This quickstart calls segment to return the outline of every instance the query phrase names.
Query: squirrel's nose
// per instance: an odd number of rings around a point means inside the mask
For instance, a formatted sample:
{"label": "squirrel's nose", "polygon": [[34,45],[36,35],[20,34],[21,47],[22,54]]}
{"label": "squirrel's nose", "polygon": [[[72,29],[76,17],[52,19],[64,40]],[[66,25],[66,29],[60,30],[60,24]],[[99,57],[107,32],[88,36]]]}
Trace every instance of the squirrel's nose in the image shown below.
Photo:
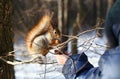
{"label": "squirrel's nose", "polygon": [[56,39],[60,44],[61,42],[61,38],[56,38]]}

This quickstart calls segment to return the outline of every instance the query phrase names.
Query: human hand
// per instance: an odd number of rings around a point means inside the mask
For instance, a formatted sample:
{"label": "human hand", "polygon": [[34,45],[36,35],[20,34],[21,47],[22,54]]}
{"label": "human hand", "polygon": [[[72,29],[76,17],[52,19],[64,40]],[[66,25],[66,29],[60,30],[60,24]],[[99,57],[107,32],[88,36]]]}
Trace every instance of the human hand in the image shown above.
{"label": "human hand", "polygon": [[61,53],[57,50],[55,50],[55,55],[54,55],[58,63],[64,65],[67,59],[67,56],[66,55]]}
{"label": "human hand", "polygon": [[58,55],[60,54],[56,55],[58,54],[54,55],[58,63],[64,65],[67,59],[68,58],[64,55]]}

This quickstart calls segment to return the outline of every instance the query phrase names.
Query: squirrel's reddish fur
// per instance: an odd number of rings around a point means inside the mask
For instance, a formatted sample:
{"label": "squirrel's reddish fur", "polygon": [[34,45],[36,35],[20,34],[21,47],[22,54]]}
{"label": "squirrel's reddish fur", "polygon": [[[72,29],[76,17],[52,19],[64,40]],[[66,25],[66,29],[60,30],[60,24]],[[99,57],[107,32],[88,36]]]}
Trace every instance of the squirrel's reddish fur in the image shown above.
{"label": "squirrel's reddish fur", "polygon": [[28,32],[26,39],[26,46],[28,50],[30,53],[30,54],[34,54],[39,53],[43,55],[46,55],[48,52],[50,48],[49,47],[49,46],[53,46],[59,44],[60,42],[60,40],[61,36],[59,31],[57,30],[59,29],[53,28],[53,27],[51,23],[51,17],[48,15],[44,15],[41,19],[36,26],[32,27],[34,28]]}

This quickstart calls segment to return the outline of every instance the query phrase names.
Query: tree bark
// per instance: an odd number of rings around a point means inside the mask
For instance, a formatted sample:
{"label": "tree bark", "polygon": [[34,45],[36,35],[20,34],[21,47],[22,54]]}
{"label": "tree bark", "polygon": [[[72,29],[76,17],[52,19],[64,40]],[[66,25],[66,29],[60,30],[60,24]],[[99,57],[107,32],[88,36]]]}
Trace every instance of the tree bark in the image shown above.
{"label": "tree bark", "polygon": [[[67,27],[69,27],[69,34],[76,35],[77,35],[79,28],[78,27],[80,26],[77,26],[77,22],[76,21],[77,17],[77,13],[79,13],[79,8],[78,4],[80,4],[76,2],[79,0],[73,1],[75,0],[68,0],[68,7],[69,5],[68,10],[68,14],[67,23]],[[73,40],[72,42],[71,40],[71,50],[72,54],[76,54],[77,52],[77,40]]]}
{"label": "tree bark", "polygon": [[[67,25],[68,23],[68,0],[62,0],[62,6],[63,4],[62,9],[63,7],[62,11],[62,15],[63,13],[62,18],[62,34],[64,35],[68,35],[68,33],[69,29],[68,31],[69,26]],[[64,37],[63,35],[62,40],[62,42],[66,41],[68,38],[69,37]],[[66,45],[63,50],[66,51],[68,48]]]}
{"label": "tree bark", "polygon": [[0,79],[12,79],[16,78],[14,76],[14,67],[11,65],[10,65],[5,62],[1,60],[1,58],[3,58],[7,60],[13,61],[13,57],[9,56],[7,56],[9,52],[13,50],[13,39],[12,41],[13,37],[13,25],[12,20],[13,22],[12,18],[13,10],[12,4],[12,0],[0,0],[0,74]]}
{"label": "tree bark", "polygon": [[61,33],[62,31],[62,0],[58,0],[58,28],[60,31]]}

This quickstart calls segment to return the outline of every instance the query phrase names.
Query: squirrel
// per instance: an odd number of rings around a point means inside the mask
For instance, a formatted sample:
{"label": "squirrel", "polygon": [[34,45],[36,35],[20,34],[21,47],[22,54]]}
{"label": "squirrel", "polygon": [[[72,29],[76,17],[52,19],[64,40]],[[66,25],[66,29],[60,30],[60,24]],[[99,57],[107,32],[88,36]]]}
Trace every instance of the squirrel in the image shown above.
{"label": "squirrel", "polygon": [[30,53],[30,54],[34,55],[32,54],[37,54],[39,53],[44,56],[48,53],[51,48],[52,50],[51,46],[53,46],[58,45],[61,41],[61,36],[60,31],[59,31],[51,20],[51,16],[47,15],[44,15],[38,23],[37,25],[32,28],[32,30],[31,30],[27,33],[26,42],[26,46],[28,50]]}

